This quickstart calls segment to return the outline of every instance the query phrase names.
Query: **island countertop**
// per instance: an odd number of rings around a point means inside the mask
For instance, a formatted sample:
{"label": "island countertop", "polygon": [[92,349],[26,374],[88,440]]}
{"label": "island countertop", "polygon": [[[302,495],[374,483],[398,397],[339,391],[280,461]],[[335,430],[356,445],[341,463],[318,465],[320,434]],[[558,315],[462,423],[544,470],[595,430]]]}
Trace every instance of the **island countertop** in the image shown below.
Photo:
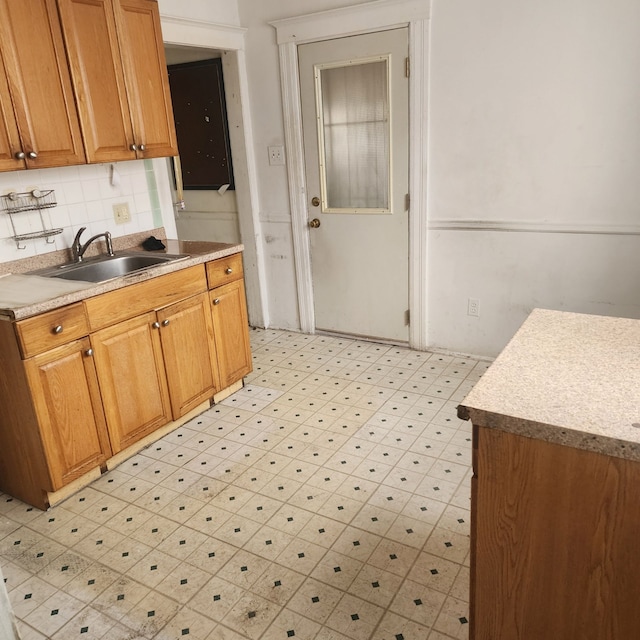
{"label": "island countertop", "polygon": [[640,461],[640,320],[535,309],[509,343],[459,407],[459,416],[476,424],[546,441],[621,458]]}
{"label": "island countertop", "polygon": [[167,248],[152,253],[187,254],[187,258],[162,264],[146,270],[133,272],[125,276],[97,283],[65,280],[52,277],[46,277],[25,273],[7,274],[0,277],[0,316],[13,320],[18,320],[38,314],[97,295],[205,262],[225,257],[243,251],[243,245],[225,243],[170,240],[163,240]]}

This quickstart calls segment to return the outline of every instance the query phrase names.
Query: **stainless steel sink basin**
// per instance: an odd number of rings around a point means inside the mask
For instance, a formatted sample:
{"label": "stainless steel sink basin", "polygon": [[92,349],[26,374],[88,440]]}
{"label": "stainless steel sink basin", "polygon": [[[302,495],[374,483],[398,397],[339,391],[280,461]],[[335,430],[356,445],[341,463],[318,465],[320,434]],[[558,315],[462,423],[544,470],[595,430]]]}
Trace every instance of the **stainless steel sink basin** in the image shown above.
{"label": "stainless steel sink basin", "polygon": [[118,277],[124,276],[159,265],[189,257],[188,255],[176,254],[149,254],[138,252],[130,252],[128,253],[120,253],[112,257],[104,256],[88,259],[80,263],[67,264],[51,268],[30,272],[35,275],[73,280],[78,280],[98,283]]}

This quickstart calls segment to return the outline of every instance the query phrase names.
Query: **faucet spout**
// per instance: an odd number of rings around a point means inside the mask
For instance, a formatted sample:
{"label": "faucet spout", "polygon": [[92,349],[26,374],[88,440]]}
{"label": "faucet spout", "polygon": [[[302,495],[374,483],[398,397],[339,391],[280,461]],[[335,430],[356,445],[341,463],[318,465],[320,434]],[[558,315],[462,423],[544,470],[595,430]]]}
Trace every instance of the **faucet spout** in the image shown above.
{"label": "faucet spout", "polygon": [[99,238],[104,237],[108,256],[114,256],[111,233],[108,231],[93,236],[83,244],[81,244],[80,238],[82,234],[86,229],[86,227],[82,227],[78,230],[71,247],[72,255],[74,262],[82,262],[84,254],[90,245]]}
{"label": "faucet spout", "polygon": [[82,262],[81,245],[80,238],[82,234],[86,229],[83,225],[77,232],[75,236],[71,246],[72,256],[74,262]]}

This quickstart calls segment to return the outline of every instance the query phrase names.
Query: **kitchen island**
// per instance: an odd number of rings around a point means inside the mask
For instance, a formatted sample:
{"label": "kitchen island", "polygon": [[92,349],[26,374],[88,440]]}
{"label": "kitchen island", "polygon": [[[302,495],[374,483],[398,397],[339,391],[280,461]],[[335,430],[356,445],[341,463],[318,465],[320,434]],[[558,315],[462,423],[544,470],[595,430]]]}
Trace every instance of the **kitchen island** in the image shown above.
{"label": "kitchen island", "polygon": [[530,316],[459,408],[459,416],[473,422],[473,453],[471,555],[470,640],[623,640],[640,637],[640,505],[640,320],[596,316],[537,309]]}

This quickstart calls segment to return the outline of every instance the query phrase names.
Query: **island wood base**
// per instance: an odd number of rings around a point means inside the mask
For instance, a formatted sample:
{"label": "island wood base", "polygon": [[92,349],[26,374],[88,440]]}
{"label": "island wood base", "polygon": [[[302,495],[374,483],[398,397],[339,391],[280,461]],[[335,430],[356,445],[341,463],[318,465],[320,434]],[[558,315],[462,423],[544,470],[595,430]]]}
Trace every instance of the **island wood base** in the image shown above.
{"label": "island wood base", "polygon": [[626,640],[640,637],[640,462],[618,458],[474,425],[473,454],[471,554],[470,640]]}

